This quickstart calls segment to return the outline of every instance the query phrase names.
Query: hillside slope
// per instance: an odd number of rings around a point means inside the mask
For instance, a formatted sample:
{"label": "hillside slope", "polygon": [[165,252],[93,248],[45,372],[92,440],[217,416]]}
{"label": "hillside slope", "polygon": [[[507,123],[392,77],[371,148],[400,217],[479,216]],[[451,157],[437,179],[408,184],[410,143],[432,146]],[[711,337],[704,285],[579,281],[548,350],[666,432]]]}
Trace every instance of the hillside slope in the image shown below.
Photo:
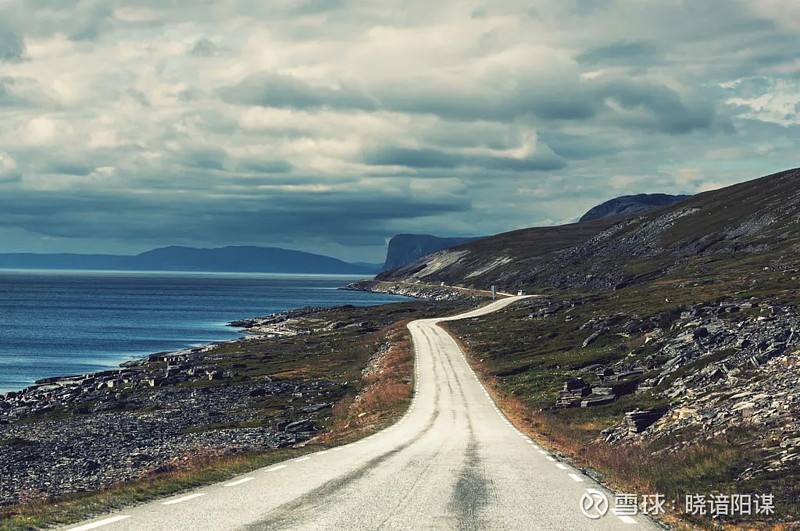
{"label": "hillside slope", "polygon": [[721,189],[696,195],[678,203],[641,214],[561,226],[525,229],[498,235],[435,253],[393,271],[382,273],[376,279],[391,281],[420,281],[480,288],[495,284],[504,289],[527,287],[590,288],[618,288],[669,275],[697,277],[712,269],[761,268],[796,259],[800,235],[798,221],[800,214],[800,170],[794,169]]}
{"label": "hillside slope", "polygon": [[641,194],[620,196],[600,204],[594,207],[581,217],[579,221],[582,222],[611,217],[616,217],[645,212],[659,207],[666,206],[690,197],[689,195],[675,195],[656,193],[658,194]]}

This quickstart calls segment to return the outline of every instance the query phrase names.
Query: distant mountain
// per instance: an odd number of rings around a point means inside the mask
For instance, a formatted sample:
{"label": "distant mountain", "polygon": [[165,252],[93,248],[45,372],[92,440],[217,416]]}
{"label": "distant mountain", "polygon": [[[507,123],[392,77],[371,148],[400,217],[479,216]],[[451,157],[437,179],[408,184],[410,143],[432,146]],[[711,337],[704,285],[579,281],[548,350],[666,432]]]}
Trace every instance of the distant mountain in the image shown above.
{"label": "distant mountain", "polygon": [[645,212],[659,207],[666,206],[689,197],[689,195],[675,195],[656,193],[658,194],[642,194],[621,196],[610,200],[594,207],[581,217],[579,221],[581,222]]}
{"label": "distant mountain", "polygon": [[387,254],[383,269],[385,271],[395,269],[414,261],[426,255],[440,250],[474,241],[480,237],[457,237],[443,238],[430,235],[406,234],[398,234],[391,239],[388,245]]}
{"label": "distant mountain", "polygon": [[280,248],[244,246],[207,249],[173,246],[148,251],[135,256],[119,255],[39,254],[26,253],[0,254],[0,268],[33,269],[127,270],[154,271],[260,272],[269,273],[341,274],[371,275],[377,272],[378,265],[352,264],[327,256]]}

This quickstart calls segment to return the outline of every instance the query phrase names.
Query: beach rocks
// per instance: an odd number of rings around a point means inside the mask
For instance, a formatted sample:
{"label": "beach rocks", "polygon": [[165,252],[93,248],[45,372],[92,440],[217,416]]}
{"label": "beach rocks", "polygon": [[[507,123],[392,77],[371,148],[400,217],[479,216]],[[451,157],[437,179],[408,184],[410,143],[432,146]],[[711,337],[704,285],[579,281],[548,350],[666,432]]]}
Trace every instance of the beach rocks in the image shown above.
{"label": "beach rocks", "polygon": [[[313,436],[317,428],[316,420],[330,414],[330,407],[343,392],[345,384],[322,380],[302,381],[267,377],[258,382],[232,385],[225,382],[235,375],[235,371],[219,367],[213,359],[213,346],[182,351],[156,354],[144,359],[125,363],[120,369],[73,376],[46,378],[21,391],[6,393],[0,400],[0,505],[18,503],[23,493],[45,493],[50,496],[79,491],[96,490],[120,481],[130,480],[171,465],[174,460],[198,451],[219,453],[263,450],[294,444]],[[258,400],[275,397],[285,405],[268,414],[258,407]]]}
{"label": "beach rocks", "polygon": [[398,282],[387,282],[372,280],[362,280],[348,284],[343,290],[364,291],[378,293],[386,293],[436,301],[471,300],[478,300],[487,298],[487,294],[478,294],[474,292],[442,285],[435,285],[424,283]]}

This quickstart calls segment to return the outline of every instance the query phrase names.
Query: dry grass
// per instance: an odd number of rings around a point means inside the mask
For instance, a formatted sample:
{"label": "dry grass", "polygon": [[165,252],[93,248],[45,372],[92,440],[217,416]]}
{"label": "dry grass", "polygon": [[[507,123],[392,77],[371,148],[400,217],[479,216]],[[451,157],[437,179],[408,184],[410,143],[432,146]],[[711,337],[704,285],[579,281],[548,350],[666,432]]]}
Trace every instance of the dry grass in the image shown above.
{"label": "dry grass", "polygon": [[334,406],[332,427],[318,439],[324,443],[333,443],[359,435],[366,430],[374,431],[383,427],[394,421],[407,406],[410,401],[413,388],[413,351],[410,333],[406,326],[409,321],[401,321],[385,329],[385,352],[377,357],[370,370],[364,378],[365,386],[356,396],[348,395]]}

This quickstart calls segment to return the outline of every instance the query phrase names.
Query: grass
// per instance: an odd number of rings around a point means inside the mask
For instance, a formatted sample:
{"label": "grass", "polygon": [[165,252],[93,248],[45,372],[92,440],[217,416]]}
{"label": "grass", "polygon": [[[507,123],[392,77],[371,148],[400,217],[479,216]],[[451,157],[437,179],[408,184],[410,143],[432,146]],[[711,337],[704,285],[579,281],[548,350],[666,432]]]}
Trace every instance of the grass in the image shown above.
{"label": "grass", "polygon": [[[582,370],[590,363],[612,364],[619,361],[633,363],[656,350],[652,343],[645,344],[647,330],[654,325],[668,335],[685,332],[672,327],[686,305],[745,298],[761,292],[777,293],[781,301],[800,305],[800,295],[778,279],[756,275],[757,281],[739,279],[699,285],[680,278],[666,278],[646,285],[605,292],[549,292],[550,300],[526,300],[497,313],[470,320],[447,323],[447,328],[458,337],[473,365],[509,418],[521,429],[550,449],[568,456],[575,466],[588,468],[612,487],[622,492],[659,493],[680,504],[687,493],[774,493],[777,516],[760,523],[757,517],[725,522],[742,529],[764,529],[797,526],[800,513],[800,467],[795,467],[781,475],[758,477],[741,482],[738,478],[746,468],[761,461],[763,449],[775,444],[753,428],[743,428],[708,439],[689,430],[649,443],[614,445],[604,443],[601,431],[620,422],[626,412],[638,409],[664,409],[671,403],[648,392],[623,396],[605,406],[556,410],[551,409],[566,379],[579,376],[591,382],[597,380],[596,374]],[[623,313],[626,317],[586,348],[581,345],[594,329],[581,326],[593,320]],[[673,375],[673,379],[724,359],[731,351],[717,351],[697,359]],[[717,524],[707,519],[699,520],[674,512],[670,523],[678,528],[712,528]],[[537,318],[538,310],[557,301],[571,302],[555,313]],[[753,319],[761,312],[757,309],[722,316],[734,320]]]}

